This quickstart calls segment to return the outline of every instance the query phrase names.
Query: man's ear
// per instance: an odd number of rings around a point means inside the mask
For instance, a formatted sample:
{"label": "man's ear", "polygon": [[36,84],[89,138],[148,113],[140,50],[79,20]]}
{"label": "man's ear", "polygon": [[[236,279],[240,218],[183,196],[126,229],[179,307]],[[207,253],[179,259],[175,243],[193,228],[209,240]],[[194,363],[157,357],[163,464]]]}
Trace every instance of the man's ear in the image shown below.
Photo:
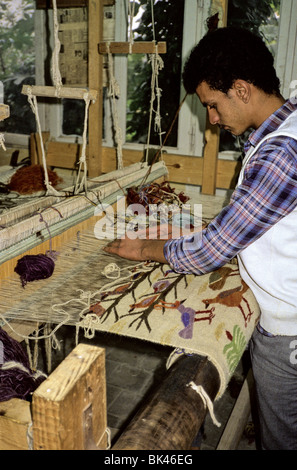
{"label": "man's ear", "polygon": [[245,104],[247,104],[249,102],[251,95],[251,87],[249,83],[244,80],[238,79],[234,82],[233,86],[234,90],[235,90],[236,94],[241,101]]}

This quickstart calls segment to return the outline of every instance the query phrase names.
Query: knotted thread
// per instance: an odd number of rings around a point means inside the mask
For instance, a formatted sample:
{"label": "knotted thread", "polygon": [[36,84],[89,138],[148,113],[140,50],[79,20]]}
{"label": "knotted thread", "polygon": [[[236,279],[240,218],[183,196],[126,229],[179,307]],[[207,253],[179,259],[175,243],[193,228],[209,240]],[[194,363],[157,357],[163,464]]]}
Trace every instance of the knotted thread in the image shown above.
{"label": "knotted thread", "polygon": [[6,150],[5,144],[4,141],[5,143],[5,138],[3,133],[0,133],[0,145],[5,152]]}
{"label": "knotted thread", "polygon": [[101,273],[109,279],[119,279],[121,274],[121,270],[119,266],[115,263],[111,263],[107,265]]}
{"label": "knotted thread", "polygon": [[201,385],[197,385],[192,381],[187,385],[189,386],[199,394],[203,402],[204,406],[209,412],[213,422],[218,428],[222,425],[217,420],[214,414],[213,405],[213,404],[210,398]]}
{"label": "knotted thread", "polygon": [[110,46],[108,42],[107,45],[108,70],[109,81],[108,96],[111,100],[112,115],[114,127],[116,144],[117,144],[117,169],[123,169],[123,154],[122,150],[123,142],[122,130],[119,124],[119,119],[117,107],[116,100],[119,96],[120,92],[119,85],[114,75],[113,66],[113,59],[112,55],[110,51]]}

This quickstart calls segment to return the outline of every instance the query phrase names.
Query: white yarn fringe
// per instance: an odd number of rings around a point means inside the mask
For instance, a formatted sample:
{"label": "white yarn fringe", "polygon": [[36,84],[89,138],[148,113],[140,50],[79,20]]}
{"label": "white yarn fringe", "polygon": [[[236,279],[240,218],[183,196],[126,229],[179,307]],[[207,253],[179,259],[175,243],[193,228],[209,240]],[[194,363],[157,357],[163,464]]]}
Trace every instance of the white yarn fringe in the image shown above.
{"label": "white yarn fringe", "polygon": [[209,412],[213,422],[217,427],[220,427],[221,425],[216,418],[214,412],[213,408],[213,404],[210,398],[201,385],[197,385],[192,381],[187,385],[189,386],[200,395],[204,404],[205,408],[207,408]]}

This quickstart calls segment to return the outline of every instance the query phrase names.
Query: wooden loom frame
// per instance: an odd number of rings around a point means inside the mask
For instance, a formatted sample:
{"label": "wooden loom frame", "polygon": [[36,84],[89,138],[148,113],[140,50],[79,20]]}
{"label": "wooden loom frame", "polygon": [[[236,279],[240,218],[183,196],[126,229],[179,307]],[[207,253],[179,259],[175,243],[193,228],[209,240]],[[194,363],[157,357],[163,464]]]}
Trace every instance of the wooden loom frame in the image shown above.
{"label": "wooden loom frame", "polygon": [[[49,378],[46,387],[59,386],[50,397],[41,386],[33,395],[32,415],[29,403],[22,400],[14,400],[0,404],[0,446],[9,449],[28,449],[31,426],[35,429],[33,443],[33,449],[69,449],[69,440],[58,431],[59,427],[66,429],[69,421],[74,425],[68,433],[72,440],[75,449],[105,449],[107,445],[106,422],[105,374],[104,353],[103,349],[80,345],[80,350],[75,349]],[[186,394],[182,388],[187,380],[193,379],[203,384],[212,400],[220,387],[217,372],[207,359],[194,356],[178,360],[140,414],[135,417],[127,429],[115,444],[114,450],[143,449],[147,442],[151,442],[151,450],[156,443],[149,441],[152,437],[152,430],[142,424],[144,415],[156,424],[163,410],[179,408],[180,420],[185,419],[192,432],[197,431],[203,422],[207,412],[200,396],[188,388]],[[219,135],[218,131],[208,123],[205,132],[206,145],[203,158],[193,159],[193,157],[164,154],[164,160],[169,170],[169,180],[184,183],[201,185],[204,193],[213,195],[216,187],[227,189],[232,187],[232,182],[238,166],[237,162],[217,161]],[[89,66],[90,78],[90,88],[98,89],[99,97],[95,105],[90,108],[91,133],[88,147],[89,157],[89,173],[91,177],[114,170],[115,150],[101,147],[101,120],[96,117],[101,115],[102,105],[102,77],[98,74],[93,75],[94,63],[100,65],[102,58],[97,52],[103,27],[95,27],[103,7],[103,1],[97,2],[89,2],[89,6],[93,8],[89,26],[90,49],[89,58],[93,67]],[[250,412],[250,376],[243,387],[219,444],[218,449],[235,449]],[[48,143],[47,161],[49,165],[72,168],[80,147],[75,144]],[[167,430],[175,421],[174,414],[163,430],[158,429],[164,450],[171,449],[181,449],[190,442],[185,443],[184,436],[179,435],[178,445],[176,439],[178,435],[174,431],[168,436]],[[81,396],[81,405],[76,413],[83,418],[80,427],[73,420],[69,408],[73,395],[73,390]],[[102,387],[91,398],[85,395],[86,379],[96,381],[99,375]],[[143,152],[123,150],[124,162],[129,165],[141,160]],[[59,0],[59,7],[86,6],[88,0]],[[30,322],[18,324],[22,334],[30,334],[33,327]],[[97,439],[93,436],[93,423],[97,421],[99,428]],[[73,382],[71,376],[74,371],[79,371],[78,379]],[[84,365],[77,358],[82,355],[86,355]],[[221,0],[224,10],[226,15],[227,0]],[[135,432],[141,436],[137,443],[132,443],[135,439]],[[46,0],[39,0],[39,6],[46,7]],[[188,403],[192,403],[192,409],[189,420]],[[180,387],[174,387],[172,392],[171,384],[181,383]],[[104,52],[103,46],[99,44],[99,49]],[[72,387],[65,386],[68,380]],[[55,417],[54,423],[52,419],[53,412]]]}
{"label": "wooden loom frame", "polygon": [[[86,0],[58,0],[58,7],[68,7],[89,6],[89,83],[89,87],[98,91],[98,99],[90,108],[89,144],[87,148],[87,156],[89,176],[92,177],[107,173],[116,169],[116,149],[102,146],[102,73],[94,73],[94,71],[103,69],[102,54],[106,52],[106,44],[102,42],[103,28],[102,16],[103,6],[113,4],[113,0],[99,0],[93,3]],[[169,181],[184,184],[189,184],[201,186],[201,191],[205,194],[214,195],[216,188],[227,189],[233,189],[241,166],[240,162],[218,159],[219,137],[219,129],[215,126],[210,125],[208,119],[205,130],[205,145],[203,155],[197,157],[164,153],[163,158],[169,172]],[[50,142],[49,133],[45,132],[43,135],[47,150],[47,161],[49,166],[58,166],[71,169],[75,168],[81,145],[73,143]],[[141,161],[143,157],[143,151],[127,149],[123,149],[123,162],[125,166]],[[35,133],[30,138],[32,163],[38,163],[40,154],[38,140]],[[129,50],[129,43],[111,43],[110,52],[125,53]],[[219,5],[223,13],[222,24],[226,25],[228,0],[218,0],[213,2],[214,6]],[[136,43],[132,47],[133,53],[143,52],[147,53],[151,51],[152,43],[144,43],[140,46]],[[49,3],[45,0],[37,0],[38,8],[45,8]],[[164,43],[159,43],[161,54],[166,51]]]}

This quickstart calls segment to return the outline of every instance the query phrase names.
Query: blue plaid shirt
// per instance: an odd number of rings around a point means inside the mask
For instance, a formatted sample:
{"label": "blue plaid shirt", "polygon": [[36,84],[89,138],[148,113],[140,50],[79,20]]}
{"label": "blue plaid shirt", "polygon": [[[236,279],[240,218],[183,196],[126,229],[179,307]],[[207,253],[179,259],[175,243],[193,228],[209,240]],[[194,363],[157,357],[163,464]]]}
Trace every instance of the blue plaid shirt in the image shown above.
{"label": "blue plaid shirt", "polygon": [[[229,203],[200,234],[186,236],[166,242],[164,249],[164,254],[167,261],[176,272],[203,274],[217,269],[232,259],[242,250],[257,239],[279,220],[291,212],[297,205],[297,140],[283,136],[278,136],[264,142],[247,163],[242,183],[234,190]],[[273,114],[256,130],[251,133],[245,145],[245,152],[252,146],[256,146],[266,135],[276,130],[279,126],[291,113],[297,109],[297,104],[288,101]]]}

